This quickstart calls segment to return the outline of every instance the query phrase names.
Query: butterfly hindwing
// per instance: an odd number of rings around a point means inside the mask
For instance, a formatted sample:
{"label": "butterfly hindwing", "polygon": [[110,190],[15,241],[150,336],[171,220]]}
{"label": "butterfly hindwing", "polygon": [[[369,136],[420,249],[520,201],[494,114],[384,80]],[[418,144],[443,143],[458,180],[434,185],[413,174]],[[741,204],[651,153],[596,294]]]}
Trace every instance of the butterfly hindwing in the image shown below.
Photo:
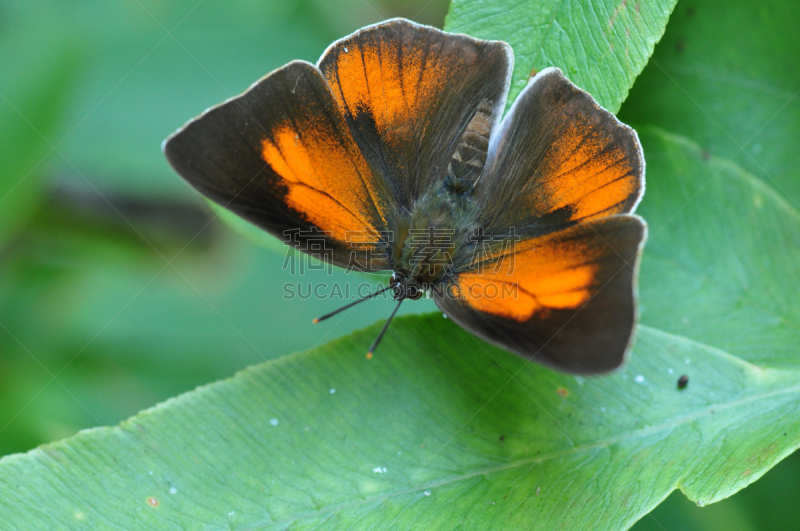
{"label": "butterfly hindwing", "polygon": [[542,234],[584,221],[622,213],[633,212],[644,191],[644,160],[636,132],[597,104],[590,95],[573,85],[558,69],[548,68],[537,74],[520,94],[492,138],[485,170],[476,188],[476,198],[483,203],[482,221],[488,233],[515,228],[519,231]]}
{"label": "butterfly hindwing", "polygon": [[369,253],[372,258],[370,269],[387,269],[385,237],[392,200],[379,175],[375,173],[359,150],[324,78],[317,67],[302,61],[294,61],[266,76],[243,94],[207,111],[167,139],[164,149],[169,161],[179,174],[204,195],[294,246],[306,250],[309,244],[324,242],[324,249],[316,249],[325,259],[344,267],[351,265],[353,251]]}
{"label": "butterfly hindwing", "polygon": [[452,277],[443,294],[434,298],[441,310],[464,328],[489,341],[522,356],[566,372],[594,374],[610,371],[622,363],[631,340],[636,316],[635,281],[640,249],[646,236],[646,227],[642,219],[634,215],[618,215],[580,223],[561,231],[518,241],[510,245],[498,246],[475,261],[471,268]]}

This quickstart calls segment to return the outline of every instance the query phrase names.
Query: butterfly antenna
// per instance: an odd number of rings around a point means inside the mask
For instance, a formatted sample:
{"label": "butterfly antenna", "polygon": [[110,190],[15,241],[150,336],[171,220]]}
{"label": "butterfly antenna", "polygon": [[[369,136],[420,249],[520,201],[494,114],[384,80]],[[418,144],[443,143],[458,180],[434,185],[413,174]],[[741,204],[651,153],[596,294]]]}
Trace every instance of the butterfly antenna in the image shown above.
{"label": "butterfly antenna", "polygon": [[386,287],[373,293],[337,309],[329,313],[317,318],[313,319],[312,323],[315,324],[331,317],[360,303],[375,297],[390,289],[394,287],[394,285],[390,285]]}
{"label": "butterfly antenna", "polygon": [[379,344],[388,328],[391,322],[398,310],[401,304],[404,299],[401,299],[388,319],[380,333],[373,343],[369,350],[367,354],[366,358],[371,360],[373,353]]}

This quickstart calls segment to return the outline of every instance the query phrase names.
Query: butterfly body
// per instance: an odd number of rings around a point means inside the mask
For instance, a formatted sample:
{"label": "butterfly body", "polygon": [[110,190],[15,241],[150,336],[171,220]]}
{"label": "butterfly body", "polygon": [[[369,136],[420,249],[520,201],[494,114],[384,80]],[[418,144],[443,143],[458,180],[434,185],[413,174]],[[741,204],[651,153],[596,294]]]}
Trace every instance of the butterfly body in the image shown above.
{"label": "butterfly body", "polygon": [[476,222],[480,205],[473,200],[474,184],[480,177],[486,160],[492,124],[492,102],[485,99],[479,105],[464,132],[443,175],[438,179],[433,179],[431,187],[409,211],[407,225],[397,233],[402,236],[397,246],[398,252],[395,257],[393,278],[403,280],[431,296],[442,292],[448,276],[452,276],[468,266],[475,249],[481,244],[480,229]]}
{"label": "butterfly body", "polygon": [[469,256],[474,244],[475,225],[474,204],[469,197],[465,198],[463,194],[455,193],[442,186],[423,196],[419,202],[413,206],[405,224],[398,232],[397,250],[393,266],[396,277],[407,278],[425,291],[438,288],[446,276],[466,264],[462,257]]}
{"label": "butterfly body", "polygon": [[622,364],[632,344],[636,315],[636,273],[647,229],[643,220],[632,214],[644,192],[644,161],[637,135],[554,68],[539,70],[504,115],[514,56],[507,43],[475,39],[396,19],[362,29],[330,45],[316,65],[296,60],[265,76],[246,92],[207,111],[166,139],[164,149],[170,163],[195,189],[296,248],[310,254],[321,239],[327,262],[352,270],[393,272],[389,286],[398,302],[429,294],[444,314],[470,332],[519,355],[566,372],[593,374],[610,371]]}

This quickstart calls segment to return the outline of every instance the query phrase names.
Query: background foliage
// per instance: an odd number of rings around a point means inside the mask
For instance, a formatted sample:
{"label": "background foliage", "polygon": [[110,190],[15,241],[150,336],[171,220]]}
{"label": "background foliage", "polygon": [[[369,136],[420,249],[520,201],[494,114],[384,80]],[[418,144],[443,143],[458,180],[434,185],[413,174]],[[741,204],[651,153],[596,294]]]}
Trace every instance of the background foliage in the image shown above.
{"label": "background foliage", "polygon": [[[365,24],[399,14],[441,27],[448,3],[379,1],[213,2],[136,0],[116,3],[0,0],[0,239],[0,453],[21,452],[92,426],[115,424],[142,409],[201,384],[224,378],[249,365],[321,344],[375,321],[377,308],[358,307],[339,320],[311,328],[310,319],[338,304],[329,300],[283,300],[282,284],[295,279],[282,269],[286,255],[229,229],[169,170],[158,148],[162,138],[200,110],[235,94],[268,71],[296,57],[314,61],[329,42]],[[720,253],[734,254],[749,226],[787,224],[775,210],[796,210],[800,195],[796,172],[800,101],[793,96],[800,85],[795,67],[797,15],[790,2],[740,3],[734,8],[700,0],[678,4],[663,39],[619,112],[622,119],[636,125],[653,124],[646,150],[670,131],[690,138],[694,160],[647,158],[651,168],[706,172],[710,188],[686,190],[681,184],[650,180],[661,197],[707,194],[704,227],[685,226],[686,234],[707,242],[719,238],[707,257],[689,256],[688,270],[657,259],[659,246],[670,250],[669,233],[652,237],[653,260],[644,262],[642,278],[669,278],[670,285],[685,287],[685,307],[666,307],[651,283],[642,282],[643,322],[727,350],[762,365],[785,366],[796,358],[796,305],[784,280],[769,277],[768,290],[741,271],[782,269],[791,277],[797,262],[770,251],[772,240],[748,242],[737,260],[724,260],[741,270],[725,273],[708,269]],[[752,486],[723,502],[699,510],[677,492],[637,525],[642,528],[751,529],[785,528],[800,519],[800,509],[789,501],[800,495],[800,462],[794,454]],[[719,226],[714,197],[734,197],[741,186],[762,189],[760,211],[752,190],[741,194],[741,227]],[[530,58],[531,68],[547,67],[564,54],[559,46],[542,52],[522,50],[518,66]],[[302,282],[364,282],[337,272],[309,271]],[[748,345],[785,329],[767,360]],[[737,335],[714,333],[715,326],[734,318],[752,323]],[[457,11],[471,2],[456,2],[448,23],[454,25],[474,11]],[[657,231],[660,209],[643,203],[643,214]],[[618,104],[600,88],[596,93],[612,109]],[[408,304],[403,311],[422,312],[432,307]],[[771,320],[756,310],[778,308]],[[669,157],[670,148],[662,145],[651,151]],[[581,71],[567,73],[580,83]],[[743,173],[726,167],[730,159]],[[716,167],[702,170],[705,159]]]}

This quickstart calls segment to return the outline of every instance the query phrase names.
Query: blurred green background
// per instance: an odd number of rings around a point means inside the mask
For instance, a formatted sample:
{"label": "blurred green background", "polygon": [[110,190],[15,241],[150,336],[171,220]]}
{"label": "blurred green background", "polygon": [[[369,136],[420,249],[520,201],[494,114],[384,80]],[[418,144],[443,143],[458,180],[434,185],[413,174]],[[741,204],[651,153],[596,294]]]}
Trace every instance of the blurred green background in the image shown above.
{"label": "blurred green background", "polygon": [[[237,94],[271,70],[297,57],[314,62],[330,42],[364,25],[400,15],[441,28],[447,8],[447,0],[234,0],[121,0],[116,2],[35,0],[0,0],[0,455],[23,451],[92,426],[114,424],[142,409],[197,386],[229,376],[248,365],[311,347],[367,325],[392,311],[387,301],[363,305],[314,327],[310,319],[340,305],[336,300],[283,299],[283,285],[301,280],[283,268],[286,251],[259,235],[231,230],[169,167],[160,150],[161,140],[201,110]],[[700,510],[677,492],[637,525],[637,529],[785,529],[800,521],[800,458],[795,454],[745,491],[721,503]],[[309,270],[301,282],[378,283],[386,279]],[[403,312],[430,311],[431,304],[404,305]]]}

